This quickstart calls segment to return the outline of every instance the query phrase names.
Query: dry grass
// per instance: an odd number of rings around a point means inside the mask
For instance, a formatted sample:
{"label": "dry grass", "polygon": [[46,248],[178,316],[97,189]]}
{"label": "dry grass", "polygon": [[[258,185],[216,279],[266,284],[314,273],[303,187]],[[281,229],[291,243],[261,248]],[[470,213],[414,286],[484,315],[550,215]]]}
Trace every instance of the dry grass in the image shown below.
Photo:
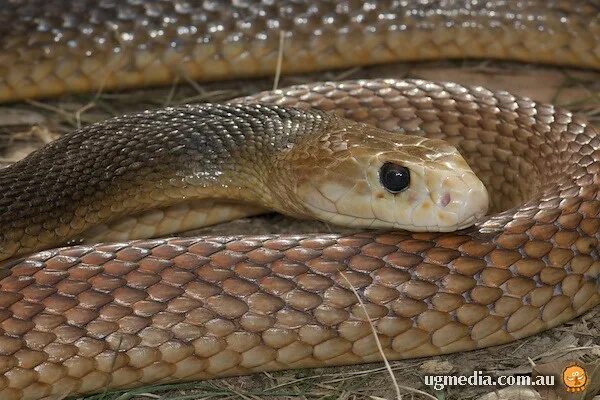
{"label": "dry grass", "polygon": [[[424,375],[434,373],[456,373],[469,374],[476,369],[492,375],[531,372],[531,363],[540,364],[571,358],[585,358],[588,362],[600,359],[600,310],[597,308],[584,316],[553,330],[507,345],[464,353],[423,359],[391,362],[388,367],[381,364],[257,374],[247,377],[221,379],[205,382],[158,386],[89,396],[86,400],[163,399],[175,400],[194,399],[390,399],[474,399],[495,389],[486,387],[450,388],[444,392],[437,392],[423,383]],[[178,104],[210,101],[216,102],[273,88],[273,79],[235,81],[200,85],[183,79],[182,83],[165,88],[131,91],[124,93],[100,93],[89,95],[67,96],[56,100],[0,106],[0,162],[8,164],[63,133],[82,125],[127,112]],[[593,122],[600,122],[600,73],[486,62],[410,64],[391,65],[301,76],[284,76],[276,83],[281,87],[309,81],[380,77],[413,77],[437,80],[451,80],[467,84],[478,84],[497,89],[504,89],[542,101],[562,105],[585,115]],[[272,215],[237,221],[204,230],[213,233],[322,232],[333,228],[317,223],[307,223]]]}

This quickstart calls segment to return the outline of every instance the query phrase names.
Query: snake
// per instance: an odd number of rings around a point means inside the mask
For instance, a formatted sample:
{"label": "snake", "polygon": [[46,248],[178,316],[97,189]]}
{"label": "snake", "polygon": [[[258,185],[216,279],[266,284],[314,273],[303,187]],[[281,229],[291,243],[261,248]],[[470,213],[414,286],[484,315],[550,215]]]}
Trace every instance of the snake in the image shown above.
{"label": "snake", "polygon": [[[371,79],[303,84],[240,98],[225,104],[186,105],[116,117],[69,133],[0,172],[0,364],[0,398],[8,400],[54,398],[157,383],[198,380],[276,370],[352,364],[445,354],[509,343],[564,323],[600,304],[600,172],[600,133],[589,121],[564,109],[500,91],[445,82],[404,79]],[[488,58],[600,68],[600,7],[596,1],[477,1],[473,0],[297,1],[81,0],[10,0],[0,9],[0,101],[6,102],[78,92],[140,87],[168,83],[176,79],[211,80],[324,70],[385,62],[458,58]],[[351,233],[184,236],[179,232],[267,210],[357,227]]]}

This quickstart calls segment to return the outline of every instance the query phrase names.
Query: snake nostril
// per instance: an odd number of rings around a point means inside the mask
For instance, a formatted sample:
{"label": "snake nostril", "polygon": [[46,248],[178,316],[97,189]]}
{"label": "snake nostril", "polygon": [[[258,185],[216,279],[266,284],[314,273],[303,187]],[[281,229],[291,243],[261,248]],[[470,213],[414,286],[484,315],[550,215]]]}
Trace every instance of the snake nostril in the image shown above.
{"label": "snake nostril", "polygon": [[447,192],[440,197],[439,203],[441,207],[445,207],[450,203],[451,199],[451,195]]}

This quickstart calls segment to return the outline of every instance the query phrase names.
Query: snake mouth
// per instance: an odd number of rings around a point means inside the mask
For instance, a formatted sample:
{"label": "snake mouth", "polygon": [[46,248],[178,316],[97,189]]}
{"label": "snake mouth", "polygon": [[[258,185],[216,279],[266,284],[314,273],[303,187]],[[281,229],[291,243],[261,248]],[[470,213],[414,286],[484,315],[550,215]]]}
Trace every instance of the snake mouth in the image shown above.
{"label": "snake mouth", "polygon": [[468,216],[459,224],[449,225],[424,225],[416,226],[412,224],[404,224],[397,222],[390,223],[372,218],[362,218],[351,215],[347,215],[322,209],[308,204],[307,207],[316,219],[338,226],[351,227],[358,229],[373,229],[396,230],[400,230],[412,232],[453,232],[459,230],[465,229],[473,225],[483,217],[486,213],[479,213]]}
{"label": "snake mouth", "polygon": [[[407,193],[406,200],[380,193],[371,194],[362,200],[345,200],[356,198],[355,193],[350,193],[356,186],[351,189],[346,189],[344,195],[336,196],[332,199],[327,198],[322,192],[313,186],[303,189],[303,203],[310,217],[337,225],[359,228],[399,229],[420,232],[448,232],[459,229],[463,229],[472,225],[486,214],[488,210],[489,199],[487,191],[481,182],[474,180],[475,184],[471,188],[457,195],[446,192],[441,195],[430,193],[425,196],[419,196],[413,193]],[[381,219],[377,217],[384,208],[386,209]],[[386,202],[390,205],[374,204],[374,202]],[[398,214],[395,210],[402,210]]]}

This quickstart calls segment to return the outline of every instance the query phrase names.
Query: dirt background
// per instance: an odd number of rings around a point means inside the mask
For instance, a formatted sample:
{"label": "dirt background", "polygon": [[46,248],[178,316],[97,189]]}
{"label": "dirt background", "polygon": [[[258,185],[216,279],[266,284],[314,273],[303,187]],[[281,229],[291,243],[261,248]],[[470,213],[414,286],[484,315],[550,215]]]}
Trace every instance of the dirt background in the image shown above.
{"label": "dirt background", "polygon": [[[289,371],[187,384],[160,386],[89,396],[86,400],[163,399],[177,400],[192,399],[397,399],[398,388],[403,399],[520,399],[553,398],[550,392],[543,393],[542,397],[527,389],[497,391],[495,387],[453,387],[438,392],[424,383],[425,375],[451,373],[470,375],[474,369],[493,376],[512,374],[530,374],[533,366],[557,371],[563,361],[575,359],[589,366],[588,373],[600,368],[600,309],[596,309],[569,323],[536,336],[507,345],[459,354],[390,363],[397,383],[397,388],[382,363],[348,367]],[[66,96],[48,101],[31,101],[0,106],[0,165],[5,167],[62,134],[83,125],[128,112],[186,103],[216,102],[273,88],[273,78],[203,84],[188,82],[174,82],[170,87],[122,92]],[[278,87],[313,81],[354,79],[375,77],[416,78],[440,81],[449,81],[507,91],[564,107],[583,115],[600,126],[600,73],[578,70],[493,62],[445,62],[441,63],[397,64],[298,76],[283,76]],[[284,232],[332,232],[340,229],[318,223],[302,222],[276,215],[240,220],[201,230],[205,233],[225,234]],[[590,399],[600,391],[600,373],[592,377],[587,393],[572,398]]]}

